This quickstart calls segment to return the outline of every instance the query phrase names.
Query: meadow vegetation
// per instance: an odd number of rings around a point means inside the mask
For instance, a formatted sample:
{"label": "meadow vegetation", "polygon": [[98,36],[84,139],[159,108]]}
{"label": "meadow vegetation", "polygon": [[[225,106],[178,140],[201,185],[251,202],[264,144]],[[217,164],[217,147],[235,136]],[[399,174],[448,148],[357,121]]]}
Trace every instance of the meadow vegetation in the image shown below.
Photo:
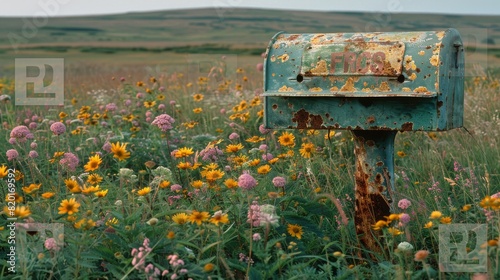
{"label": "meadow vegetation", "polygon": [[[135,14],[111,16],[52,19],[29,43],[15,51],[5,42],[0,45],[0,106],[0,279],[290,279],[471,279],[500,278],[500,148],[500,69],[493,67],[498,48],[480,42],[474,50],[481,54],[489,47],[490,68],[468,68],[465,86],[465,128],[444,132],[403,132],[396,137],[394,206],[391,215],[373,225],[373,230],[382,233],[381,252],[370,252],[360,244],[354,225],[354,138],[349,131],[319,130],[268,130],[262,127],[262,74],[254,65],[262,60],[259,55],[272,35],[281,30],[300,32],[328,32],[365,31],[367,14],[347,14],[228,10],[221,16],[208,11]],[[65,56],[65,106],[14,106],[13,57],[54,57]],[[487,224],[487,241],[483,244],[467,243],[468,249],[477,248],[488,256],[487,272],[441,272],[439,265],[439,224]],[[498,41],[498,23],[487,17],[396,15],[391,18],[399,23],[384,27],[388,30],[436,29],[460,24],[492,29],[491,38]],[[186,68],[153,66],[186,63],[179,53],[238,53],[238,67],[225,72],[195,75]],[[18,228],[37,223],[64,225],[64,233],[32,233],[19,240],[16,273],[10,274],[6,256],[10,249],[7,243],[11,214],[17,218]],[[23,25],[21,20],[2,19],[1,36]],[[8,180],[15,178],[15,196],[8,189]],[[16,207],[10,211],[7,201],[16,201]]]}
{"label": "meadow vegetation", "polygon": [[[488,242],[479,246],[489,255],[488,274],[499,276],[499,253],[497,248],[499,233],[499,161],[500,112],[498,76],[486,75],[467,78],[466,84],[465,129],[437,133],[431,132],[399,133],[396,140],[396,198],[392,215],[374,225],[374,230],[383,232],[382,253],[367,252],[358,241],[354,228],[353,148],[352,135],[349,131],[305,130],[272,131],[262,128],[262,74],[253,67],[236,69],[234,80],[190,76],[185,73],[164,73],[135,80],[109,76],[109,87],[68,92],[64,107],[22,107],[5,100],[1,104],[1,151],[0,157],[1,197],[9,198],[5,186],[9,168],[16,170],[16,216],[21,223],[60,223],[64,225],[64,236],[27,236],[26,242],[44,242],[44,247],[27,246],[21,255],[17,275],[8,274],[5,260],[1,261],[3,277],[42,279],[157,279],[243,279],[367,279],[423,279],[428,278],[469,279],[472,273],[439,273],[438,225],[454,223],[488,223]],[[2,79],[1,85],[2,94],[13,97],[13,79]],[[4,206],[0,235],[3,241],[7,236],[7,210]],[[2,245],[2,252],[7,250],[7,243]]]}

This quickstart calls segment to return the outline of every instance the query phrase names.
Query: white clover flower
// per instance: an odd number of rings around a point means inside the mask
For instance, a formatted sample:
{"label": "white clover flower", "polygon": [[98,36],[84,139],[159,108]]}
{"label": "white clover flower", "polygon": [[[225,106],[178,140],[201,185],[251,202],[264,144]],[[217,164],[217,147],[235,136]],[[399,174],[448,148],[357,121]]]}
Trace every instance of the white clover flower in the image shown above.
{"label": "white clover flower", "polygon": [[397,247],[400,251],[405,252],[411,251],[415,248],[409,243],[407,242],[401,242]]}
{"label": "white clover flower", "polygon": [[260,225],[270,225],[275,226],[279,225],[279,217],[276,213],[275,210],[275,206],[274,206],[270,204],[263,204],[265,205],[260,205],[260,212],[259,219]]}
{"label": "white clover flower", "polygon": [[119,176],[122,177],[131,177],[134,173],[134,171],[130,169],[126,168],[120,168],[119,172]]}
{"label": "white clover flower", "polygon": [[157,224],[158,223],[158,219],[156,218],[151,218],[150,220],[146,222],[148,225],[153,226]]}
{"label": "white clover flower", "polygon": [[151,171],[154,176],[161,177],[165,177],[163,178],[170,181],[172,178],[172,171],[168,168],[162,166],[158,166],[157,168]]}

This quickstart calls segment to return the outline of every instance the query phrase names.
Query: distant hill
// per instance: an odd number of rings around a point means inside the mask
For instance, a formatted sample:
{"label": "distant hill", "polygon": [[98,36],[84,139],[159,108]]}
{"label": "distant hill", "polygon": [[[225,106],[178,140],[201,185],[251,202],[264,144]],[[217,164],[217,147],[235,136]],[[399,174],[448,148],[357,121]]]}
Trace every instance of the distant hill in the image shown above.
{"label": "distant hill", "polygon": [[399,31],[438,30],[454,27],[460,31],[468,47],[477,53],[489,54],[493,58],[500,58],[500,49],[496,43],[500,43],[500,18],[496,16],[479,16],[427,14],[375,13],[318,12],[253,9],[232,9],[209,8],[205,9],[172,10],[166,11],[99,16],[61,17],[33,22],[33,18],[0,18],[0,60],[17,55],[27,55],[31,53],[78,53],[111,54],[119,52],[149,53],[153,52],[196,53],[222,53],[230,51],[243,55],[258,55],[264,51],[270,38],[279,31],[301,33]]}
{"label": "distant hill", "polygon": [[[500,18],[496,16],[470,16],[427,14],[396,14],[392,13],[382,14],[372,13],[316,12],[248,9],[214,9],[172,10],[168,11],[99,16],[49,18],[46,24],[42,21],[35,31],[31,31],[28,23],[34,22],[29,18],[0,18],[0,34],[2,47],[9,45],[9,33],[14,33],[22,37],[21,41],[23,47],[35,45],[56,46],[56,45],[85,46],[161,47],[200,44],[226,44],[240,46],[263,47],[278,30],[297,33],[338,32],[408,31],[413,30],[434,30],[452,27],[459,29],[483,29],[488,32],[491,40],[500,42]],[[26,33],[23,37],[23,28]],[[33,37],[30,33],[36,33]]]}

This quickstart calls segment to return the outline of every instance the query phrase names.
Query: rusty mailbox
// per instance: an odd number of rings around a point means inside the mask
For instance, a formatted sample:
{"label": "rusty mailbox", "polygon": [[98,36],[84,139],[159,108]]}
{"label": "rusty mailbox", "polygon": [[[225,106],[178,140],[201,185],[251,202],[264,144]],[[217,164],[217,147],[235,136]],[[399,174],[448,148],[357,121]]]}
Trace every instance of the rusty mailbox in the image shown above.
{"label": "rusty mailbox", "polygon": [[356,229],[363,243],[373,250],[376,246],[371,229],[372,224],[390,214],[392,205],[391,193],[394,185],[393,167],[395,134],[399,131],[438,131],[461,127],[463,122],[464,50],[460,35],[454,28],[443,31],[371,33],[290,34],[280,32],[274,36],[268,46],[264,67],[264,123],[267,128],[280,129],[340,129],[351,130],[355,137],[356,173],[355,178],[356,212],[355,217]]}

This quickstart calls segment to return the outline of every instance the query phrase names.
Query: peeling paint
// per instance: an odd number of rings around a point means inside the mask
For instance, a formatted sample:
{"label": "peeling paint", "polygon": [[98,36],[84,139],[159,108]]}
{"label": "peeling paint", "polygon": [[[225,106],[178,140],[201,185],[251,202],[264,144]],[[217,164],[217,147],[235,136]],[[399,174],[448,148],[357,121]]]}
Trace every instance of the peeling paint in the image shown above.
{"label": "peeling paint", "polygon": [[[328,73],[327,64],[325,60],[321,60],[317,62],[316,67],[310,69],[311,74],[318,75],[327,75]],[[306,74],[307,76],[307,73]]]}
{"label": "peeling paint", "polygon": [[384,81],[384,82],[381,83],[379,87],[374,90],[376,90],[382,92],[387,92],[391,91],[391,89],[388,84],[388,83]]}
{"label": "peeling paint", "polygon": [[418,77],[417,76],[415,73],[413,73],[407,78],[413,81],[414,80]]}
{"label": "peeling paint", "polygon": [[331,93],[332,92],[336,92],[339,91],[339,88],[336,86],[334,86],[330,88]]}
{"label": "peeling paint", "polygon": [[421,56],[424,56],[425,55],[425,51],[422,50],[417,53]]}
{"label": "peeling paint", "polygon": [[439,56],[437,55],[432,55],[432,57],[428,60],[430,60],[430,64],[437,67],[439,63]]}
{"label": "peeling paint", "polygon": [[320,42],[324,40],[324,38],[325,34],[318,34],[316,35],[311,39],[311,43],[315,44],[319,44]]}
{"label": "peeling paint", "polygon": [[314,88],[310,88],[309,91],[312,92],[319,92],[323,91],[323,89],[319,87],[312,87]]}
{"label": "peeling paint", "polygon": [[337,81],[342,82],[344,82],[345,78],[346,77],[340,76],[329,76],[328,78],[332,83],[336,83]]}
{"label": "peeling paint", "polygon": [[293,88],[289,87],[288,87],[285,85],[278,89],[278,92],[293,92],[294,90]]}
{"label": "peeling paint", "polygon": [[442,40],[445,34],[445,31],[440,31],[436,33],[437,38],[440,40]]}
{"label": "peeling paint", "polygon": [[354,86],[353,78],[351,77],[349,77],[346,82],[341,88],[340,91],[343,92],[351,92],[356,90]]}
{"label": "peeling paint", "polygon": [[427,88],[423,86],[420,86],[416,88],[412,91],[415,93],[419,93],[430,94],[430,90],[429,92]]}
{"label": "peeling paint", "polygon": [[411,92],[411,89],[408,87],[403,87],[402,90],[404,92]]}
{"label": "peeling paint", "polygon": [[284,55],[278,56],[278,59],[281,59],[282,62],[286,62],[289,58],[289,55],[287,54],[282,54]]}

